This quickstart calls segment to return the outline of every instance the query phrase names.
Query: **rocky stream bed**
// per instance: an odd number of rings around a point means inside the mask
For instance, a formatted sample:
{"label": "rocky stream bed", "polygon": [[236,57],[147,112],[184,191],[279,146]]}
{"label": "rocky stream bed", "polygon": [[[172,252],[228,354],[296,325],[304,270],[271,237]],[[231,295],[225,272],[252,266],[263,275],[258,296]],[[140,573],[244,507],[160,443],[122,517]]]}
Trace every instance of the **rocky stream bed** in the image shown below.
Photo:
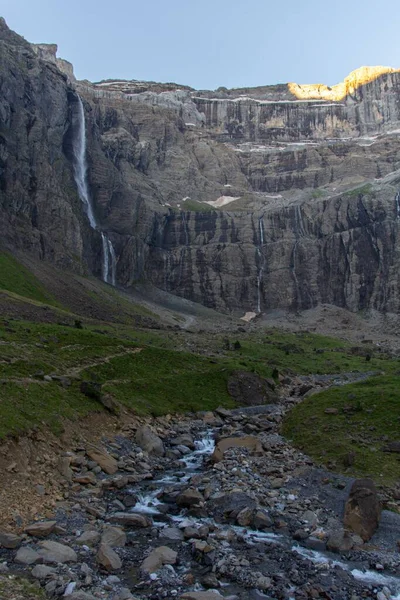
{"label": "rocky stream bed", "polygon": [[[20,574],[27,576],[44,588],[49,597],[65,597],[75,600],[107,599],[112,600],[178,598],[185,600],[259,600],[308,599],[354,600],[365,598],[384,600],[400,598],[400,556],[397,543],[400,538],[400,515],[383,510],[380,528],[368,543],[343,529],[343,509],[352,483],[351,479],[322,470],[279,435],[279,425],[288,407],[301,399],[300,392],[308,382],[303,379],[284,394],[279,404],[196,415],[172,416],[140,420],[113,439],[105,440],[102,446],[77,447],[60,458],[58,468],[65,481],[64,501],[59,504],[53,520],[36,522],[21,532],[0,532],[0,574],[8,578]],[[331,385],[335,378],[313,378],[312,387]],[[353,380],[354,376],[341,377],[337,383]]]}

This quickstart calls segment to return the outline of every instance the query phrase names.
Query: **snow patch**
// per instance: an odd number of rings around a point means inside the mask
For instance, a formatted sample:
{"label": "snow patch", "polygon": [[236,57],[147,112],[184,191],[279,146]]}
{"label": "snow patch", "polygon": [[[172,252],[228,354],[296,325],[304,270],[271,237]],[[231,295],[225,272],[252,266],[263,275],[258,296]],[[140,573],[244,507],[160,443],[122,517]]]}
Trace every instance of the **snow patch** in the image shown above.
{"label": "snow patch", "polygon": [[224,196],[220,196],[217,200],[213,201],[205,201],[205,204],[206,203],[213,207],[218,208],[219,208],[228,204],[235,201],[240,199],[240,197]]}

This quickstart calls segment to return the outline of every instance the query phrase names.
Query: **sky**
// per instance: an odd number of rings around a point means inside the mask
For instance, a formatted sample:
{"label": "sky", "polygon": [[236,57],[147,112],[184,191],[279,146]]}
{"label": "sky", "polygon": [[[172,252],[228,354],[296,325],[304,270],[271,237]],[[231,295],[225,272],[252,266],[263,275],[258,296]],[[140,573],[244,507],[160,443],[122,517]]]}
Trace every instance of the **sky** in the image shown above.
{"label": "sky", "polygon": [[334,84],[340,82],[351,71],[363,65],[380,65],[400,67],[399,4],[397,0],[220,0],[0,0],[0,15],[6,19],[8,26],[32,43],[58,43],[58,56],[73,62],[76,78],[94,81],[111,78],[146,80],[186,84],[198,89],[215,89],[219,87],[245,87],[289,82]]}

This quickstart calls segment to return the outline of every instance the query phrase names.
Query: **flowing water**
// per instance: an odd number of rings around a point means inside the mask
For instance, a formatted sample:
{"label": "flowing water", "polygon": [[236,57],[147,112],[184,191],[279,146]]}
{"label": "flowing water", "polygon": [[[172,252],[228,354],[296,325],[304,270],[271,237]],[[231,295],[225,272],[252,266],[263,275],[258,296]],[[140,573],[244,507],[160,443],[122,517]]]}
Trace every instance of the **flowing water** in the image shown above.
{"label": "flowing water", "polygon": [[[77,95],[78,103],[78,109],[73,118],[74,135],[73,138],[73,169],[75,182],[77,186],[79,196],[84,206],[85,212],[89,221],[91,228],[95,230],[99,229],[91,201],[87,177],[88,168],[86,157],[86,130],[85,115],[83,105],[81,98]],[[116,284],[116,267],[117,261],[114,248],[110,239],[105,232],[101,232],[102,244],[102,277],[105,282],[115,286]]]}
{"label": "flowing water", "polygon": [[260,313],[261,311],[261,289],[263,278],[263,274],[265,266],[265,261],[263,248],[264,244],[264,232],[263,215],[259,219],[259,233],[260,243],[257,249],[257,253],[259,265],[257,279],[257,312]]}
{"label": "flowing water", "polygon": [[[206,431],[200,440],[196,441],[194,450],[181,459],[185,466],[181,470],[165,472],[160,478],[155,481],[147,482],[139,493],[135,490],[130,490],[136,495],[137,501],[132,512],[146,514],[154,518],[154,526],[160,529],[172,525],[180,527],[206,525],[216,525],[212,518],[187,517],[185,509],[176,515],[165,515],[161,508],[163,503],[158,499],[166,488],[172,485],[178,485],[184,487],[194,475],[202,470],[204,460],[212,454],[215,444],[212,431]],[[267,531],[256,531],[245,527],[218,524],[219,529],[231,529],[249,546],[255,547],[259,544],[267,544],[282,548],[282,551],[295,553],[302,560],[311,562],[320,567],[330,569],[340,568],[347,572],[356,580],[379,589],[386,586],[390,590],[391,600],[400,600],[400,578],[368,569],[363,569],[358,563],[336,558],[328,552],[321,552],[302,547],[293,542],[292,538],[286,534],[277,534]],[[221,584],[228,586],[233,584]],[[294,589],[289,593],[295,593]]]}

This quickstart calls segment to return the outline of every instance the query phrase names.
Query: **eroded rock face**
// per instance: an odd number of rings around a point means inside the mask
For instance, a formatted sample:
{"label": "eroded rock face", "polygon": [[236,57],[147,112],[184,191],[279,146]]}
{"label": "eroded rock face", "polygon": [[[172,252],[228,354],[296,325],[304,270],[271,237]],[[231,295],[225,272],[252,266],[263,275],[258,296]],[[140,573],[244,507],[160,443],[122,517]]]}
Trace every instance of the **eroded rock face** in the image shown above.
{"label": "eroded rock face", "polygon": [[101,233],[91,229],[79,198],[73,176],[72,161],[79,93],[83,100],[87,140],[88,178],[93,207],[100,229],[107,232],[117,254],[117,282],[124,287],[144,279],[165,290],[222,311],[237,310],[258,312],[272,308],[306,309],[324,302],[355,310],[369,308],[397,312],[399,299],[399,185],[393,173],[400,165],[399,111],[400,73],[395,71],[357,72],[343,84],[344,96],[327,97],[323,87],[283,85],[241,90],[195,91],[184,86],[129,82],[106,82],[96,85],[73,81],[71,69],[58,61],[53,45],[32,46],[8,29],[3,19],[0,23],[0,233],[3,243],[64,267],[101,276]]}

